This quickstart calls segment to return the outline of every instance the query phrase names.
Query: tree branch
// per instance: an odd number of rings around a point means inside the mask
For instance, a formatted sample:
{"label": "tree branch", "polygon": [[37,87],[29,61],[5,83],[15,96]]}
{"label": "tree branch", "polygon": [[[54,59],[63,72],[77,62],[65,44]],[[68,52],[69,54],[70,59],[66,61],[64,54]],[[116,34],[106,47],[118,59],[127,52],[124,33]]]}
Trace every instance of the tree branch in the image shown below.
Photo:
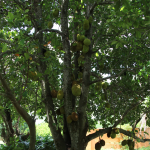
{"label": "tree branch", "polygon": [[119,74],[111,76],[104,78],[99,79],[91,82],[88,84],[90,85],[94,83],[102,81],[108,79],[114,78],[119,76],[124,73],[125,70],[128,70],[126,68],[122,70]]}
{"label": "tree branch", "polygon": [[137,106],[144,101],[145,101],[144,97],[143,100],[142,99],[139,103],[133,104],[132,105],[130,108],[125,111],[120,120],[116,121],[114,125],[112,126],[115,127],[120,123],[121,123],[124,117],[133,109]]}
{"label": "tree branch", "polygon": [[[87,136],[86,137],[86,143],[87,143],[92,140],[98,137],[107,133],[111,131],[112,128],[111,127],[109,128],[103,129],[99,129],[99,131],[94,132],[96,133],[90,134]],[[124,130],[125,129],[117,128],[118,129],[120,133],[122,133],[127,136],[132,137],[137,140],[138,138],[139,141],[145,143],[143,142],[150,141],[150,139],[141,139],[136,136],[135,137],[135,133],[133,134],[132,132]]]}
{"label": "tree branch", "polygon": [[90,11],[90,14],[92,14],[96,6],[101,5],[115,4],[113,3],[115,2],[107,1],[109,2],[106,1],[104,2],[98,2],[100,3],[95,2],[92,7]]}
{"label": "tree branch", "polygon": [[6,43],[13,45],[16,45],[10,41],[2,39],[1,37],[0,40],[0,41]]}
{"label": "tree branch", "polygon": [[64,34],[60,31],[55,29],[41,29],[43,30],[39,30],[35,35],[35,39],[36,38],[39,36],[37,35],[43,32],[49,32],[47,31],[52,32],[53,32],[57,33],[62,36]]}

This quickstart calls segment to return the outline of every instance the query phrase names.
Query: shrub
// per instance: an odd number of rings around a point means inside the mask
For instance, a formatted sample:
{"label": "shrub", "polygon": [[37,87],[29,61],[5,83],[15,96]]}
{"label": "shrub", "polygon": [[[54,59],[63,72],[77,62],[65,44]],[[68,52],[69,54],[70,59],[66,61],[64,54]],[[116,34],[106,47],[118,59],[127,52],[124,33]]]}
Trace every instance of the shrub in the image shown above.
{"label": "shrub", "polygon": [[[36,146],[35,150],[48,150],[46,149],[56,150],[54,143],[54,142],[51,136],[47,135],[45,136],[37,136],[36,143],[35,148]],[[29,148],[29,139],[26,141],[16,142],[9,146],[2,145],[0,146],[0,150],[28,150]]]}

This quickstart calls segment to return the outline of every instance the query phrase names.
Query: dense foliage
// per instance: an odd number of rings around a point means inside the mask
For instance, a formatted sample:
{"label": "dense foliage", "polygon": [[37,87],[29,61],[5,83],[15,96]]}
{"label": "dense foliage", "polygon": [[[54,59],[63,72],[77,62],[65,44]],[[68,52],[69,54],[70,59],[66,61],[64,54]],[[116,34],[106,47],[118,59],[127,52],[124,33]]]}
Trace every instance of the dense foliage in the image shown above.
{"label": "dense foliage", "polygon": [[[11,141],[16,142],[15,135],[26,140],[30,134],[30,141],[29,150],[35,149],[36,137],[36,131],[35,122],[37,118],[45,118],[45,122],[47,122],[51,132],[57,150],[71,148],[75,150],[84,150],[88,142],[93,139],[106,133],[111,133],[117,125],[121,125],[129,123],[132,127],[133,132],[128,131],[121,129],[117,129],[122,133],[139,141],[144,142],[149,139],[140,139],[133,134],[135,127],[140,120],[143,114],[147,114],[147,121],[150,125],[149,107],[150,103],[149,99],[150,75],[150,55],[149,44],[150,32],[149,28],[150,24],[150,15],[149,2],[145,0],[113,0],[108,1],[76,0],[53,0],[49,1],[43,0],[9,0],[5,1],[1,1],[1,6],[0,43],[0,112],[1,134],[8,146],[12,145]],[[95,128],[98,120],[104,129],[90,135],[86,136],[87,131]],[[25,122],[29,129],[29,134],[22,127]]]}

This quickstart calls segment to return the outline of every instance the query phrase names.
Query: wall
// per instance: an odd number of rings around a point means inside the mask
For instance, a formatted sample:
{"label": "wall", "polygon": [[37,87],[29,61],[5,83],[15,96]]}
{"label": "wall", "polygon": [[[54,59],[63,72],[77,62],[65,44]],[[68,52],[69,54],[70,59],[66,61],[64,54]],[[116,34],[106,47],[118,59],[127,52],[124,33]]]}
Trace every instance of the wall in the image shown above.
{"label": "wall", "polygon": [[[121,147],[119,142],[121,142],[126,136],[122,134],[117,134],[116,138],[114,139],[108,138],[106,133],[105,135],[104,133],[103,137],[100,138],[104,140],[105,140],[105,146],[102,147],[105,149],[109,149],[113,148],[116,149],[120,149]],[[96,138],[89,142],[86,148],[86,150],[95,150],[95,143],[99,141],[99,137],[97,138]],[[148,147],[150,145],[149,142],[141,143],[142,142],[138,143],[136,141],[135,146],[135,148],[139,148],[145,146],[143,147]],[[149,135],[145,134],[145,138],[149,138],[150,139],[150,128],[148,128],[147,127],[146,132],[149,133]],[[86,134],[88,135],[89,134],[91,134],[98,130],[98,129],[94,130],[90,130],[92,131]],[[141,131],[141,134],[144,138],[144,131]],[[139,137],[140,137],[140,136],[139,132],[135,135]],[[140,128],[137,128],[135,129],[139,131],[139,129]]]}

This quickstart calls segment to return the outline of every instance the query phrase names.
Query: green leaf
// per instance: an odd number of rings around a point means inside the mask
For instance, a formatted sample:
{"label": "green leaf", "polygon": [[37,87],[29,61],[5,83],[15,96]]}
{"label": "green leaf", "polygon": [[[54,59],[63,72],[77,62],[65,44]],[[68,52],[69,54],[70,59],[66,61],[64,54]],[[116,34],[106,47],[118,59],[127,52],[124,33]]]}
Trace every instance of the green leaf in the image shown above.
{"label": "green leaf", "polygon": [[150,21],[146,21],[145,25],[150,25]]}
{"label": "green leaf", "polygon": [[14,15],[10,12],[8,12],[8,16],[11,21],[13,21],[14,17]]}
{"label": "green leaf", "polygon": [[31,58],[30,57],[28,53],[24,53],[25,58],[27,59]]}
{"label": "green leaf", "polygon": [[145,132],[144,133],[148,135],[150,134],[146,132]]}
{"label": "green leaf", "polygon": [[26,13],[30,10],[28,9],[26,9],[25,12]]}
{"label": "green leaf", "polygon": [[0,105],[0,109],[3,109],[2,105],[1,107]]}
{"label": "green leaf", "polygon": [[26,40],[22,39],[19,41],[20,46],[21,45],[24,45],[24,41]]}
{"label": "green leaf", "polygon": [[121,7],[120,11],[123,11],[125,7],[123,7],[125,6]]}
{"label": "green leaf", "polygon": [[5,52],[8,48],[7,49],[7,44],[5,43],[4,45],[3,43],[2,52]]}
{"label": "green leaf", "polygon": [[114,41],[110,44],[112,45],[116,44],[118,41]]}
{"label": "green leaf", "polygon": [[25,65],[22,65],[20,69],[23,70],[25,67]]}
{"label": "green leaf", "polygon": [[95,53],[95,56],[98,57],[100,55],[97,53]]}
{"label": "green leaf", "polygon": [[137,38],[141,38],[141,32],[137,31],[136,32],[136,36]]}
{"label": "green leaf", "polygon": [[119,41],[116,45],[116,49],[117,49],[121,46],[120,45]]}

